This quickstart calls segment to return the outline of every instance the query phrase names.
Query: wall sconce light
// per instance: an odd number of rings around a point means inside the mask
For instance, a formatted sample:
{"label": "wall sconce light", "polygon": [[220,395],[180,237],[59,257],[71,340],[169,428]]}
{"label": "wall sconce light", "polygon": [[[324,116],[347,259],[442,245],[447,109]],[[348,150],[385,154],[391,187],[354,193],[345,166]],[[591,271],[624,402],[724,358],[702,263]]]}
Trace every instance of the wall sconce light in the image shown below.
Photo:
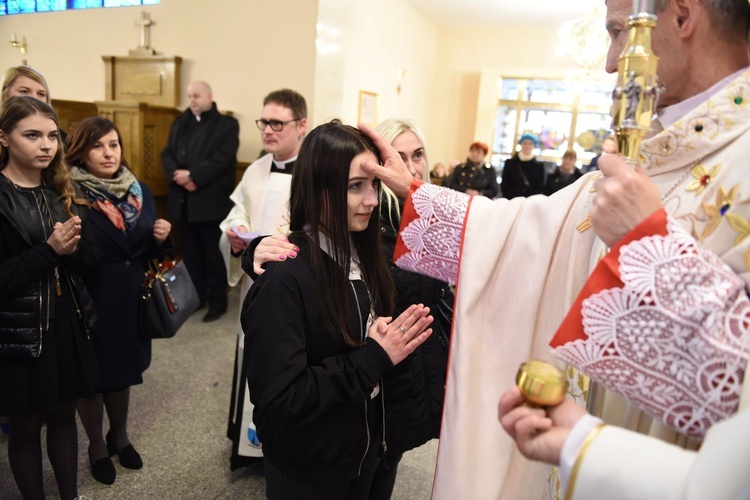
{"label": "wall sconce light", "polygon": [[19,41],[17,38],[15,33],[11,33],[10,38],[10,42],[11,46],[15,48],[19,48],[22,54],[26,54],[27,50],[27,45],[26,41],[25,36]]}

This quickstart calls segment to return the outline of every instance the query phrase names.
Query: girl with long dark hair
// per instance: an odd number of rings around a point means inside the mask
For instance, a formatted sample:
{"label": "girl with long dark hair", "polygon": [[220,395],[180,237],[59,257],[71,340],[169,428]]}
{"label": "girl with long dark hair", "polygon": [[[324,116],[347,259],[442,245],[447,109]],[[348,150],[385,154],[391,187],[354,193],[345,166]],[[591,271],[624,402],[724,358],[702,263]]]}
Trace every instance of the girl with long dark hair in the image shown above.
{"label": "girl with long dark hair", "polygon": [[380,233],[377,220],[379,182],[360,167],[364,160],[379,161],[376,146],[358,130],[335,121],[315,128],[303,143],[293,175],[290,200],[290,240],[300,248],[298,259],[269,263],[248,293],[242,312],[242,323],[245,334],[245,365],[258,435],[263,445],[268,498],[275,499],[297,498],[320,499],[367,498],[381,443],[387,442],[382,390],[382,374],[403,360],[431,335],[429,309],[421,305],[413,305],[392,322],[393,284],[380,248]]}

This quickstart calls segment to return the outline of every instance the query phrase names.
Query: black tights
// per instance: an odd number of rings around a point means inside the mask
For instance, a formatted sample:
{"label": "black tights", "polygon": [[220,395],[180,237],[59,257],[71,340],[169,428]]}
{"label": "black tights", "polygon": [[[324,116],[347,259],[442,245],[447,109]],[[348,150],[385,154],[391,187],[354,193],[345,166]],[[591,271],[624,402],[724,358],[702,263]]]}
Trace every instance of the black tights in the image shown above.
{"label": "black tights", "polygon": [[78,403],[78,413],[88,438],[91,458],[95,461],[109,456],[103,434],[103,415],[105,406],[109,422],[110,430],[116,449],[120,450],[130,443],[127,432],[127,426],[129,403],[130,387],[121,390],[102,394],[100,393],[91,398],[81,398]]}
{"label": "black tights", "polygon": [[78,442],[75,416],[76,400],[61,404],[58,415],[46,415],[40,412],[35,412],[24,418],[10,418],[11,431],[8,443],[8,456],[12,472],[19,491],[25,500],[45,499],[43,481],[41,441],[42,427],[46,418],[47,428],[47,453],[54,472],[61,500],[71,500],[78,496],[77,489]]}

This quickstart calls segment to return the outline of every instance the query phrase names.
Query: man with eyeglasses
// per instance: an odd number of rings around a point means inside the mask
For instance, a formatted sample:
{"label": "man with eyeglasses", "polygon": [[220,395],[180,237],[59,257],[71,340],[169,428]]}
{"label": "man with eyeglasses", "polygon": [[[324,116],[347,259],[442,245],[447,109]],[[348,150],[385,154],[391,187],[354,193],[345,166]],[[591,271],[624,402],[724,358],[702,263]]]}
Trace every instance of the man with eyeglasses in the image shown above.
{"label": "man with eyeglasses", "polygon": [[[256,235],[285,234],[289,232],[288,204],[293,167],[306,132],[307,120],[307,108],[305,98],[294,90],[282,89],[270,93],[265,97],[260,118],[255,122],[261,132],[261,137],[265,154],[249,166],[231,196],[233,207],[220,226],[222,233],[220,246],[226,264],[229,284],[234,286],[242,282],[240,300],[241,305],[252,281],[241,269],[241,254]],[[234,443],[230,466],[233,470],[242,466],[252,457],[262,457],[260,445],[256,438],[252,421],[252,406],[247,393],[247,386],[242,369],[244,338],[243,331],[239,327],[228,434]]]}
{"label": "man with eyeglasses", "polygon": [[232,207],[229,197],[234,186],[236,166],[236,157],[239,145],[239,124],[235,118],[220,114],[212,98],[212,90],[208,83],[196,80],[187,86],[188,109],[173,122],[167,146],[161,154],[162,163],[169,185],[169,195],[167,209],[168,216],[178,224],[182,255],[192,280],[197,290],[202,305],[207,303],[208,311],[203,318],[204,322],[216,321],[227,311],[227,288],[226,269],[219,247],[220,232],[217,226]]}

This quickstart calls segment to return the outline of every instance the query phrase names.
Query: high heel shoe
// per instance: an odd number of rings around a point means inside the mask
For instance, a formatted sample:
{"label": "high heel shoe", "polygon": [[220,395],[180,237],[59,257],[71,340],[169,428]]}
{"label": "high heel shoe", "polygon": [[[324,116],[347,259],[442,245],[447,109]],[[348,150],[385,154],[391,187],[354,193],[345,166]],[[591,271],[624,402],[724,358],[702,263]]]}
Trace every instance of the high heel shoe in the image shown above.
{"label": "high heel shoe", "polygon": [[88,452],[93,478],[101,483],[109,485],[114,484],[116,477],[116,471],[110,457],[109,456],[95,461],[92,457],[90,448]]}
{"label": "high heel shoe", "polygon": [[141,469],[143,465],[142,460],[140,456],[133,446],[129,444],[121,449],[117,450],[111,435],[111,429],[106,436],[106,441],[108,452],[110,456],[118,455],[121,465],[126,468],[131,469]]}

